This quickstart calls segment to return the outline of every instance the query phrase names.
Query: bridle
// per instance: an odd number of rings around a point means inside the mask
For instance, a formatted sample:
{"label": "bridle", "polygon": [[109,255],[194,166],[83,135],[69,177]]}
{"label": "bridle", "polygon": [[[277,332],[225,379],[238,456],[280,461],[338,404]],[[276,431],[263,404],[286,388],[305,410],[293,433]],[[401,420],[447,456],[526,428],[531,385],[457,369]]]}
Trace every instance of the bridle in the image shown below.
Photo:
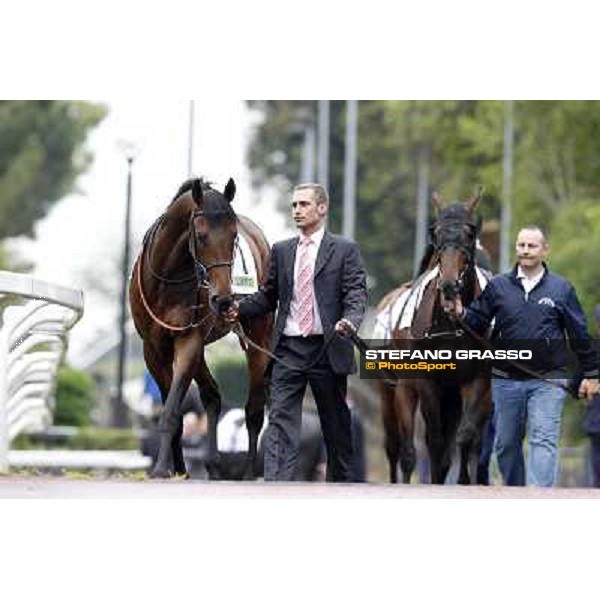
{"label": "bridle", "polygon": [[[436,284],[436,290],[447,300],[453,302],[459,296],[464,285],[467,274],[475,267],[476,235],[477,228],[475,223],[453,216],[440,219],[429,228],[430,241],[433,247],[437,263],[439,264],[442,253],[450,248],[454,248],[460,251],[466,259],[463,267],[454,281],[442,279],[441,264],[439,267],[440,271]],[[458,327],[447,330],[431,332],[432,323],[429,330],[423,332],[423,339],[444,338],[455,338],[464,336],[464,331]],[[439,239],[435,232],[439,227],[443,228],[444,235]],[[469,229],[469,234],[466,240],[463,230],[465,226]]]}
{"label": "bridle", "polygon": [[[439,279],[437,283],[437,288],[447,300],[453,301],[459,294],[464,285],[464,280],[466,275],[475,264],[476,240],[476,232],[477,228],[475,224],[469,221],[465,222],[457,219],[452,218],[443,220],[432,225],[429,230],[431,241],[438,259],[444,251],[450,248],[454,248],[460,251],[466,259],[465,263],[456,280],[452,281]],[[440,226],[451,229],[450,232],[445,232],[443,240],[438,240],[435,231]],[[468,242],[464,240],[463,229],[465,226],[469,228]]]}
{"label": "bridle", "polygon": [[194,312],[194,316],[189,324],[181,326],[173,325],[165,322],[156,315],[150,306],[143,289],[141,274],[143,256],[147,255],[147,266],[152,277],[166,284],[180,284],[195,281],[197,291],[209,289],[208,275],[210,270],[221,267],[226,267],[230,269],[230,282],[232,278],[232,273],[235,255],[239,242],[238,237],[236,233],[231,260],[217,262],[206,265],[202,262],[199,256],[199,246],[194,223],[197,218],[229,213],[228,211],[195,209],[190,214],[188,233],[188,248],[194,263],[194,271],[192,275],[182,278],[168,278],[156,272],[152,264],[151,258],[152,247],[156,233],[165,219],[166,213],[162,214],[155,222],[145,236],[137,267],[137,283],[143,305],[150,316],[155,322],[167,330],[180,332],[199,327],[205,323],[208,317],[212,316],[211,312],[198,322],[198,309],[205,305],[197,305],[190,307]]}
{"label": "bridle", "polygon": [[216,268],[225,267],[230,268],[230,281],[231,279],[235,254],[239,245],[238,235],[235,236],[231,261],[222,261],[206,265],[199,259],[198,242],[194,225],[196,219],[201,217],[205,218],[209,215],[226,214],[228,211],[212,211],[208,212],[201,209],[196,209],[190,214],[188,241],[189,250],[194,262],[194,270],[198,288],[209,288],[208,275],[209,271]]}

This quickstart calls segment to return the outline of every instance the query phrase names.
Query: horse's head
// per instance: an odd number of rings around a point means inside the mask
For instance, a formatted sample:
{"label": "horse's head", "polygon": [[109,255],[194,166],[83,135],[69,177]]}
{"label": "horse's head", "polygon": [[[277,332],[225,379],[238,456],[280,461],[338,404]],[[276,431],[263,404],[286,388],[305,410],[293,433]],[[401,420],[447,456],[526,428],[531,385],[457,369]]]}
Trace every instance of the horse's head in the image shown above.
{"label": "horse's head", "polygon": [[222,314],[228,311],[234,300],[231,284],[231,279],[237,235],[237,225],[236,216],[231,206],[236,190],[235,182],[230,178],[222,194],[215,190],[199,179],[193,181],[191,190],[194,206],[190,216],[189,250],[194,261],[199,284],[207,289],[210,308],[216,313]]}
{"label": "horse's head", "polygon": [[444,206],[439,196],[434,192],[433,201],[436,211],[436,221],[430,229],[431,240],[437,255],[440,272],[438,283],[438,287],[440,291],[442,307],[446,309],[453,306],[462,289],[464,276],[468,269],[474,266],[476,249],[477,231],[476,220],[473,213],[481,197],[482,189],[480,188],[475,196],[463,203],[458,203]]}

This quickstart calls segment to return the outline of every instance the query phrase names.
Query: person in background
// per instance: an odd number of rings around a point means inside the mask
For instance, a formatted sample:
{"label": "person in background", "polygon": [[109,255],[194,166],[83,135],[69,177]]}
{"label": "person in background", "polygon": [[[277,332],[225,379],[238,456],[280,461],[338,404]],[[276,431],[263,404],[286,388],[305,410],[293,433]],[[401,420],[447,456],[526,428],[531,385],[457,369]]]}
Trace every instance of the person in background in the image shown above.
{"label": "person in background", "polygon": [[[593,487],[600,488],[600,394],[595,393],[586,407],[585,413],[582,425],[584,431],[589,438],[590,445],[589,450],[590,463]],[[596,338],[595,342],[597,351],[600,344],[600,303],[595,308],[594,314],[596,325]],[[573,394],[576,394],[581,382],[583,375],[580,369],[570,383],[570,387]]]}

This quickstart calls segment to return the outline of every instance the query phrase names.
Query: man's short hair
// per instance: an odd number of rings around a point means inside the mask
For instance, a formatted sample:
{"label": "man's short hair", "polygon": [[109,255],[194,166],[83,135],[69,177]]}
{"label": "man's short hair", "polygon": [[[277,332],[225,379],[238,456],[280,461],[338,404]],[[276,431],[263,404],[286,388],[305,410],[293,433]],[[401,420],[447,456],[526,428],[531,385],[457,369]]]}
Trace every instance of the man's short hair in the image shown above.
{"label": "man's short hair", "polygon": [[312,190],[317,204],[321,204],[324,203],[328,204],[329,200],[328,194],[326,190],[322,185],[315,183],[304,183],[294,187],[293,192],[304,190]]}
{"label": "man's short hair", "polygon": [[524,230],[534,231],[538,231],[541,234],[542,238],[544,244],[548,244],[548,236],[546,232],[540,225],[534,224],[529,224],[524,226],[519,229],[519,233]]}

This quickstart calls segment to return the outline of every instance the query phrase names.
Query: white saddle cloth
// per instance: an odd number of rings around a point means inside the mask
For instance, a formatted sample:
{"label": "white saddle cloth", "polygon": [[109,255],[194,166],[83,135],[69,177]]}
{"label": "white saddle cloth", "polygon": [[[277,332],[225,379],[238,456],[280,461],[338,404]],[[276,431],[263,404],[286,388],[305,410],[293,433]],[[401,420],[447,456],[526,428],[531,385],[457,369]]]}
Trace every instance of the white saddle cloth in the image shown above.
{"label": "white saddle cloth", "polygon": [[[238,247],[235,253],[232,277],[232,291],[234,294],[245,295],[255,293],[258,289],[258,282],[256,265],[250,248],[244,236],[240,233],[238,237]],[[244,270],[244,263],[246,268]]]}
{"label": "white saddle cloth", "polygon": [[[428,284],[439,275],[439,267],[437,266],[422,277],[417,283],[416,287],[411,287],[398,297],[395,302],[391,303],[382,310],[377,316],[372,335],[373,339],[390,340],[397,323],[400,330],[411,326],[416,312],[421,302],[425,290]],[[485,289],[488,282],[488,278],[483,270],[476,266],[476,273],[481,290]]]}

